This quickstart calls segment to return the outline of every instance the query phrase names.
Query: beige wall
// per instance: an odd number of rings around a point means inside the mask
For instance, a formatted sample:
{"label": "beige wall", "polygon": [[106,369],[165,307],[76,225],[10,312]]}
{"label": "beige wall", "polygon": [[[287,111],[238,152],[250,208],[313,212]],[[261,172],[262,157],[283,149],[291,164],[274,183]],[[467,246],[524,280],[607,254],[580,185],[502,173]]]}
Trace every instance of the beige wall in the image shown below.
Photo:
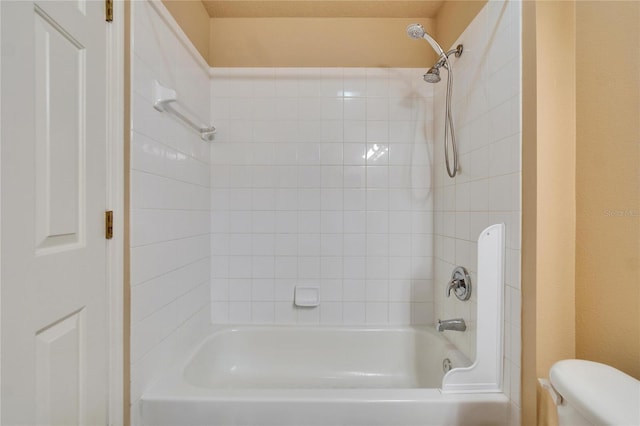
{"label": "beige wall", "polygon": [[[575,2],[536,2],[536,125],[537,129],[536,156],[536,236],[535,357],[535,377],[547,378],[550,367],[559,359],[575,358],[575,156],[576,149],[575,78]],[[556,407],[547,391],[531,379],[528,384],[530,396],[535,386],[536,396],[536,424],[540,426],[554,426],[558,424]],[[550,70],[563,71],[550,73]]]}
{"label": "beige wall", "polygon": [[[640,378],[640,203],[640,122],[640,7],[639,2],[578,2],[528,2],[524,3],[523,32],[523,246],[523,424],[530,424],[555,425],[557,421],[551,400],[536,386],[535,377],[546,377],[550,366],[560,358],[578,357],[606,363]],[[537,43],[535,63],[536,77],[527,71],[527,54],[532,43]],[[535,216],[529,213],[532,192],[536,194]],[[535,302],[535,315],[529,307],[532,297]],[[535,245],[535,257],[526,248]],[[532,113],[533,96],[537,105]]]}
{"label": "beige wall", "polygon": [[169,11],[185,33],[205,60],[208,61],[209,49],[209,16],[204,6],[201,1],[189,0],[162,0],[162,2]]}
{"label": "beige wall", "polygon": [[210,65],[214,67],[429,67],[437,57],[427,42],[412,40],[406,35],[406,27],[413,22],[421,22],[427,31],[434,32],[435,26],[433,19],[417,18],[211,18],[210,23]]}
{"label": "beige wall", "polygon": [[444,49],[449,49],[459,36],[466,28],[485,5],[488,0],[459,0],[453,1],[449,0],[444,3],[438,11],[436,17],[435,34],[438,41]]}
{"label": "beige wall", "polygon": [[[576,182],[577,188],[576,243],[576,357],[607,363],[640,379],[640,118],[640,2],[616,2],[578,1],[576,5],[577,63],[577,159]],[[555,73],[559,71],[557,67],[549,71]]]}
{"label": "beige wall", "polygon": [[[330,67],[334,66],[355,67],[429,67],[435,59],[435,55],[426,43],[411,42],[406,36],[405,29],[409,23],[421,22],[430,34],[434,36],[445,49],[449,48],[485,4],[487,0],[475,0],[445,1],[434,19],[421,17],[409,18],[251,18],[244,17],[224,18],[210,18],[202,2],[194,0],[161,0],[208,63],[214,67],[285,67],[289,66]],[[404,14],[412,10],[420,11],[434,8],[429,2],[418,6],[410,2],[398,2],[392,6],[389,2],[373,2],[378,15],[383,12],[390,16],[396,12]],[[310,5],[327,9],[331,2],[324,6]],[[377,10],[381,7],[387,7],[387,12]]]}
{"label": "beige wall", "polygon": [[538,377],[547,377],[550,368],[557,360],[575,357],[575,220],[576,128],[575,99],[576,89],[575,36],[575,2],[539,2],[536,9],[537,103],[537,284],[537,304],[536,367]]}
{"label": "beige wall", "polygon": [[537,211],[537,85],[536,58],[536,2],[523,2],[522,7],[522,196],[522,238],[521,291],[522,295],[521,358],[521,422],[523,426],[536,425],[536,295]]}

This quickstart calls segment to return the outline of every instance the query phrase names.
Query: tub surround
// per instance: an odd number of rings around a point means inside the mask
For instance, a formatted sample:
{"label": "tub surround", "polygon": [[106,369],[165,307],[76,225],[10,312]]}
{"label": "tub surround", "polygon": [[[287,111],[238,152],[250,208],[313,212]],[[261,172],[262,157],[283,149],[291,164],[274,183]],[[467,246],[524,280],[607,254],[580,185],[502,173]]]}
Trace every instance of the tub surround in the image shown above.
{"label": "tub surround", "polygon": [[468,328],[466,333],[445,332],[448,338],[458,346],[470,359],[475,359],[477,293],[467,302],[461,302],[453,297],[445,298],[445,287],[455,266],[465,266],[470,272],[473,282],[477,282],[477,238],[482,229],[492,224],[503,222],[506,226],[506,239],[504,311],[504,371],[502,388],[512,401],[512,424],[520,424],[520,309],[521,159],[521,126],[520,122],[521,94],[520,72],[521,4],[516,1],[490,1],[478,14],[471,23],[452,45],[464,44],[464,51],[462,57],[452,59],[454,73],[453,112],[460,157],[460,173],[454,180],[448,177],[444,166],[443,135],[445,84],[436,84],[434,96],[434,274],[434,319],[465,318]]}
{"label": "tub surround", "polygon": [[[209,68],[159,1],[133,2],[132,101],[132,399],[135,404],[156,379],[210,330],[210,323],[243,323],[318,325],[390,325],[433,324],[436,319],[463,317],[470,327],[464,335],[445,334],[469,358],[474,359],[476,298],[463,302],[444,299],[444,287],[454,266],[466,266],[477,281],[476,240],[479,231],[491,223],[506,223],[505,364],[502,386],[506,397],[497,393],[494,399],[473,395],[461,400],[488,403],[496,424],[519,424],[520,302],[519,248],[520,244],[520,60],[518,45],[520,30],[520,5],[512,2],[489,2],[459,39],[465,44],[465,54],[455,62],[454,117],[460,143],[461,173],[455,180],[445,179],[441,133],[444,85],[430,86],[422,82],[423,69],[383,68]],[[171,118],[153,110],[150,92],[153,78],[175,88],[190,108],[220,129],[214,143],[209,145]],[[422,388],[423,395],[393,394],[406,402],[393,407],[426,416],[424,399],[442,404],[440,392]],[[294,285],[319,287],[320,307],[293,307]],[[329,406],[316,403],[333,397],[309,394],[298,408],[317,411],[319,420]],[[351,399],[363,407],[376,395],[370,390]],[[351,407],[330,406],[335,421]],[[505,419],[502,403],[510,399],[510,417]]]}
{"label": "tub surround", "polygon": [[[208,92],[199,89],[208,85],[208,69],[163,6],[153,1],[131,2],[132,34],[131,63],[132,67],[131,98],[132,123],[131,138],[131,237],[131,401],[134,407],[131,413],[137,414],[135,407],[144,390],[173,362],[179,358],[208,331],[211,307],[208,301],[210,268],[209,199],[209,145],[203,142],[198,135],[170,116],[155,110],[152,90],[155,79],[175,89],[182,102],[206,120],[209,114]],[[134,416],[133,423],[139,424]]]}

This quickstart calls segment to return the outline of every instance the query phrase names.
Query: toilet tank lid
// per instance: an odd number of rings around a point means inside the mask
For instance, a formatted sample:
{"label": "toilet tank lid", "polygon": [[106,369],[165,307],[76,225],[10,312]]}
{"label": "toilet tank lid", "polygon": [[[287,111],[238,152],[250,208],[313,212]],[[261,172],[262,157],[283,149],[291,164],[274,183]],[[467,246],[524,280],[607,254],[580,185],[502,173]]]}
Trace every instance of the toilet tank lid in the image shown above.
{"label": "toilet tank lid", "polygon": [[550,381],[554,388],[562,397],[588,420],[595,424],[608,425],[640,425],[640,381],[608,365],[590,361],[573,359],[560,361],[553,365],[550,372]]}

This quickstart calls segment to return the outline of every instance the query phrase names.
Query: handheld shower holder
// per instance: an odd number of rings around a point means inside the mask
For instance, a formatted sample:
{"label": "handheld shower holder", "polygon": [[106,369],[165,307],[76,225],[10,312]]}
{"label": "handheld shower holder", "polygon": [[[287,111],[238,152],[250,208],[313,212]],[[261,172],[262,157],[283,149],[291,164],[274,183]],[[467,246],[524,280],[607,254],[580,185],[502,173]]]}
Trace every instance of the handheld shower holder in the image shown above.
{"label": "handheld shower holder", "polygon": [[462,54],[464,49],[463,44],[458,44],[455,49],[453,49],[446,53],[448,57],[451,53],[454,53],[456,58],[459,58]]}

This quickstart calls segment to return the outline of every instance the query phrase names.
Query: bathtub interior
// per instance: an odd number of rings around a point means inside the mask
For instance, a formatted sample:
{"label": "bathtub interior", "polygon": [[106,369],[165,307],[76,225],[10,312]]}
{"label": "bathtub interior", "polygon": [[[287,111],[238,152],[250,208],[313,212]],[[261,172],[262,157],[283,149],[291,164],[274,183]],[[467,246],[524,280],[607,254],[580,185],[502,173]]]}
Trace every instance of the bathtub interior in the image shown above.
{"label": "bathtub interior", "polygon": [[440,388],[444,374],[443,364],[447,358],[452,368],[470,366],[471,362],[449,342],[424,327],[384,328],[350,328],[283,326],[273,327],[254,327],[231,327],[219,331],[206,340],[187,363],[184,370],[184,380],[193,386],[215,389],[392,389]]}
{"label": "bathtub interior", "polygon": [[[502,393],[445,394],[439,388],[442,378],[442,357],[449,357],[454,367],[469,365],[470,361],[443,337],[431,329],[419,327],[377,328],[277,326],[238,326],[217,328],[182,362],[165,372],[165,376],[146,391],[134,414],[138,424],[147,426],[192,425],[268,425],[289,426],[348,425],[355,426],[444,425],[463,424],[469,426],[508,425],[508,398]],[[361,356],[356,359],[352,355],[354,350]]]}

